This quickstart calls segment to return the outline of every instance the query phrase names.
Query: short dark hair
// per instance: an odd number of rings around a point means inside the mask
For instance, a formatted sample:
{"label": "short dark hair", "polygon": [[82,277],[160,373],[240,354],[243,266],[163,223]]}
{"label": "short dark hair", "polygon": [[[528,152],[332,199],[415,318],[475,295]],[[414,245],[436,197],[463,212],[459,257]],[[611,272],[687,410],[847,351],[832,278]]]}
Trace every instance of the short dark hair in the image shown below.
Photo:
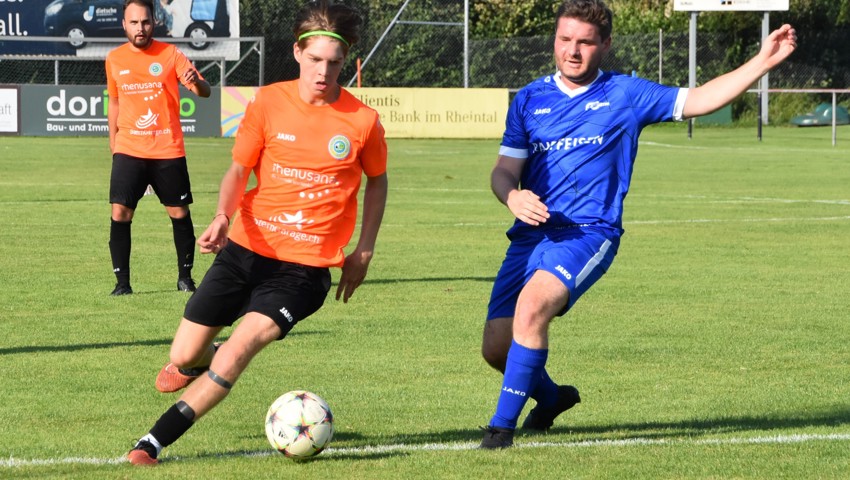
{"label": "short dark hair", "polygon": [[598,29],[603,41],[610,37],[613,29],[613,16],[612,12],[606,4],[601,0],[564,0],[557,11],[555,19],[556,29],[560,18],[574,18],[587,23],[595,25]]}
{"label": "short dark hair", "polygon": [[128,5],[134,4],[145,7],[148,9],[152,22],[154,19],[155,13],[154,0],[124,0],[124,9],[125,11]]}
{"label": "short dark hair", "polygon": [[321,30],[334,33],[345,39],[343,43],[344,53],[348,53],[349,47],[359,41],[359,29],[362,23],[362,18],[357,10],[342,4],[329,4],[325,0],[307,3],[296,15],[293,31],[298,42],[299,48],[304,49],[310,37],[299,39],[306,32]]}

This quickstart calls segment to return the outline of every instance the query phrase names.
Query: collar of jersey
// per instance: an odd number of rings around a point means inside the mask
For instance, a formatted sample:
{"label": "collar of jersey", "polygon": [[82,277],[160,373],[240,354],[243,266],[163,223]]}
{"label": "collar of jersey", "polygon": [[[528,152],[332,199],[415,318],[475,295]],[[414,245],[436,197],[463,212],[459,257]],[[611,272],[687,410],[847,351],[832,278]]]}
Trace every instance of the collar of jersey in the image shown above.
{"label": "collar of jersey", "polygon": [[556,86],[564,93],[570,97],[573,98],[587,91],[601,76],[603,72],[599,70],[595,79],[589,84],[575,89],[571,89],[565,85],[561,77],[561,72],[557,70],[553,77],[554,77]]}

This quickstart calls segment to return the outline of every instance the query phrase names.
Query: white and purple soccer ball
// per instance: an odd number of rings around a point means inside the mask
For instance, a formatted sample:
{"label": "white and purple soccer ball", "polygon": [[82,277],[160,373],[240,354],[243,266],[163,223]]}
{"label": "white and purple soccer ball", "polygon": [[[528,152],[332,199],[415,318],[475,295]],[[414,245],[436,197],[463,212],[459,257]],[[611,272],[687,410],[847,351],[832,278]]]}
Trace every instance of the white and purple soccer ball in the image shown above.
{"label": "white and purple soccer ball", "polygon": [[277,398],[270,407],[266,415],[265,424],[266,435],[271,445],[276,449],[288,457],[296,459],[305,459],[316,456],[326,448],[332,439],[334,431],[333,424],[333,415],[327,403],[320,396],[308,391],[297,390],[288,392]]}

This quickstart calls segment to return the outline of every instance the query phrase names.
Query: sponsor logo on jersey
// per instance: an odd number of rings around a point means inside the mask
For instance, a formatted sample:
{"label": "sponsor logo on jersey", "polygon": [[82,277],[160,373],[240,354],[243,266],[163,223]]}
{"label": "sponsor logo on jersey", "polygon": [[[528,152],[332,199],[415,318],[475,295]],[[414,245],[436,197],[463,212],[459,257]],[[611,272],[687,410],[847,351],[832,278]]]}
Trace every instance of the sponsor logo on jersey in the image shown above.
{"label": "sponsor logo on jersey", "polygon": [[128,69],[124,69],[126,70],[121,70],[119,73],[119,75],[126,75],[130,73],[130,70]]}
{"label": "sponsor logo on jersey", "polygon": [[534,115],[547,114],[551,112],[551,108],[537,108],[533,113]]}
{"label": "sponsor logo on jersey", "polygon": [[162,89],[164,85],[160,82],[145,82],[143,83],[129,83],[120,85],[121,90],[125,92],[142,91],[147,91],[157,89]]}
{"label": "sponsor logo on jersey", "polygon": [[590,110],[596,111],[597,110],[603,107],[606,107],[610,106],[610,102],[603,102],[596,101],[592,102],[588,102],[585,107],[585,111]]}
{"label": "sponsor logo on jersey", "polygon": [[556,272],[557,271],[562,275],[568,280],[572,280],[572,276],[563,266],[559,265],[558,264],[555,268]]}
{"label": "sponsor logo on jersey", "polygon": [[567,150],[571,148],[583,145],[602,145],[604,138],[601,134],[597,136],[589,137],[564,137],[556,140],[532,143],[532,153],[547,151],[552,151]]}
{"label": "sponsor logo on jersey", "polygon": [[278,133],[276,137],[279,140],[294,142],[296,141],[296,136],[292,134],[284,133]]}
{"label": "sponsor logo on jersey", "polygon": [[149,67],[149,72],[151,75],[158,76],[163,73],[163,68],[161,64],[157,62],[153,62]]}
{"label": "sponsor logo on jersey", "polygon": [[296,182],[306,186],[311,186],[317,184],[335,186],[339,186],[340,182],[335,176],[309,170],[284,166],[275,162],[272,166],[272,172],[275,178],[282,177],[290,182]]}
{"label": "sponsor logo on jersey", "polygon": [[328,149],[332,157],[338,160],[343,160],[350,154],[351,146],[350,141],[345,135],[336,135],[329,140]]}
{"label": "sponsor logo on jersey", "polygon": [[286,225],[294,225],[298,230],[302,230],[302,225],[306,224],[308,225],[314,223],[314,220],[309,220],[303,217],[303,211],[299,211],[293,214],[285,213],[269,219],[272,221]]}
{"label": "sponsor logo on jersey", "polygon": [[159,114],[154,114],[149,107],[147,113],[141,116],[136,120],[135,124],[136,128],[145,129],[151,126],[156,124]]}

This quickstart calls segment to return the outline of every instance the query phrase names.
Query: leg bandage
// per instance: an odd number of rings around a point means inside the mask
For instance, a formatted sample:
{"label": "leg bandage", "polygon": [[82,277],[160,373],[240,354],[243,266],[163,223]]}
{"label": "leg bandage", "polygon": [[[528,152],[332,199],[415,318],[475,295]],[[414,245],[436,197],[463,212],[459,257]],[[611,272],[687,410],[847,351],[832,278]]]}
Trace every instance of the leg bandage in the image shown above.
{"label": "leg bandage", "polygon": [[208,376],[212,379],[212,381],[224,388],[230,390],[233,386],[233,384],[229,382],[220,376],[210,369],[207,372]]}

